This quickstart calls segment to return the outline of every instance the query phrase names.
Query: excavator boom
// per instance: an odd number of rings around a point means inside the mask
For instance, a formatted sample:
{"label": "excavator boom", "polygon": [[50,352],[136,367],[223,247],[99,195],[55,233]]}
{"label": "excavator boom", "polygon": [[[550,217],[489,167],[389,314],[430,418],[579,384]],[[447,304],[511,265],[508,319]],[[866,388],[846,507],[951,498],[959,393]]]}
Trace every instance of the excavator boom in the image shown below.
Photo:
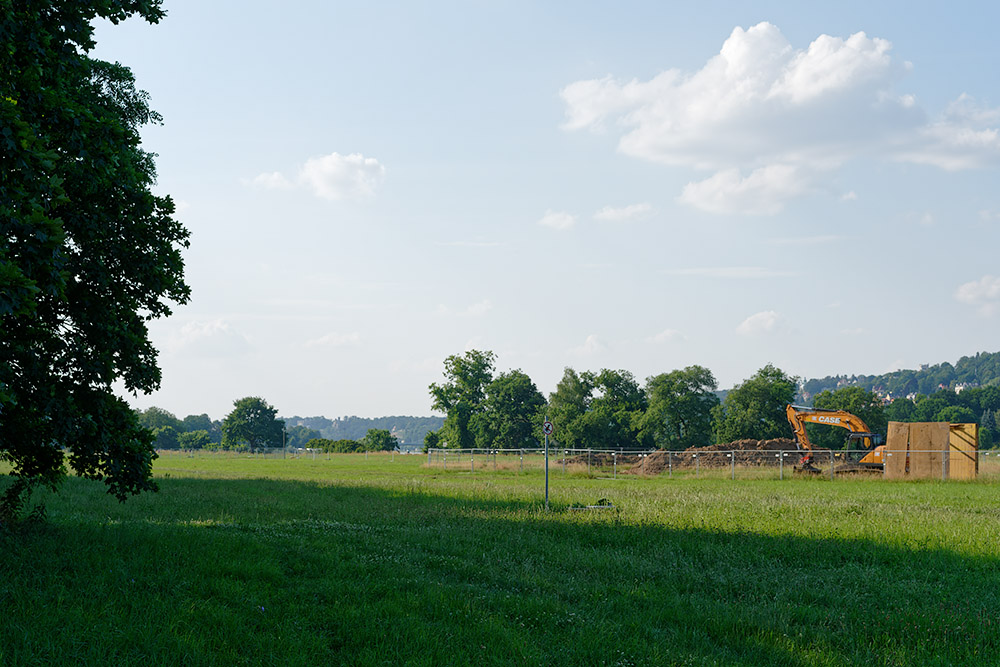
{"label": "excavator boom", "polygon": [[851,433],[851,440],[857,441],[862,449],[873,450],[857,463],[863,468],[876,468],[882,465],[881,447],[875,448],[878,438],[869,428],[862,419],[846,411],[790,405],[786,405],[786,416],[794,432],[797,445],[804,452],[798,469],[814,472],[818,470],[812,465],[813,446],[804,427],[808,423],[824,424],[848,429]]}

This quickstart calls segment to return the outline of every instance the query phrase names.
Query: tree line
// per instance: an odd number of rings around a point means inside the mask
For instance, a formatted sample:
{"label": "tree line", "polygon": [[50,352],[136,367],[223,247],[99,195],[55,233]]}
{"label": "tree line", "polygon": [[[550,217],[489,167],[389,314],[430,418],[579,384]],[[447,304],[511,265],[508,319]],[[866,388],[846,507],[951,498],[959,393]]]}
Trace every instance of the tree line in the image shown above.
{"label": "tree line", "polygon": [[285,420],[277,419],[277,410],[261,397],[245,397],[235,401],[233,410],[221,421],[213,421],[207,414],[189,415],[180,419],[168,411],[155,406],[136,413],[138,423],[152,435],[154,448],[159,449],[253,451],[263,449],[278,448],[307,449],[328,452],[390,451],[398,448],[399,442],[395,435],[384,429],[371,428],[359,439],[342,438],[335,440],[321,437],[320,432],[299,424],[286,428]]}
{"label": "tree line", "polygon": [[[557,445],[578,449],[679,449],[747,439],[759,440],[793,437],[784,410],[789,403],[803,402],[800,380],[769,363],[719,398],[717,381],[709,369],[696,365],[648,377],[642,385],[629,370],[578,371],[568,367],[547,400],[521,369],[495,374],[496,355],[489,351],[472,350],[444,359],[444,381],[428,386],[433,409],[446,415],[442,427],[425,435],[425,448],[535,448],[543,440],[542,423],[546,417],[553,423]],[[994,447],[1000,439],[1000,386],[966,389],[960,392],[945,390],[887,402],[874,392],[854,385],[820,392],[812,402],[815,407],[846,410],[862,418],[874,432],[885,433],[888,421],[979,422],[981,448]],[[806,426],[815,444],[837,449],[845,443],[843,430],[812,424]]]}

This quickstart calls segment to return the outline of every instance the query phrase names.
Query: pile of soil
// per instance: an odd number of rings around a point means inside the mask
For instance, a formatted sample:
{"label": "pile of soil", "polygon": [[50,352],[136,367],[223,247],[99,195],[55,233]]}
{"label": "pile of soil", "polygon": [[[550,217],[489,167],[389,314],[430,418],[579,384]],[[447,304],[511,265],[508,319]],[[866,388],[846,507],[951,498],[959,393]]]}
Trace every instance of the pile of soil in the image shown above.
{"label": "pile of soil", "polygon": [[[798,464],[799,458],[795,440],[784,438],[765,440],[742,440],[701,447],[693,447],[681,452],[671,452],[660,450],[651,454],[624,471],[628,473],[654,475],[665,471],[672,465],[673,469],[714,468],[729,467],[731,459],[727,454],[734,451],[736,464],[742,466],[772,466],[778,463],[776,453],[780,451],[790,452],[786,459],[786,464]],[[820,449],[814,449],[814,453],[820,453]]]}

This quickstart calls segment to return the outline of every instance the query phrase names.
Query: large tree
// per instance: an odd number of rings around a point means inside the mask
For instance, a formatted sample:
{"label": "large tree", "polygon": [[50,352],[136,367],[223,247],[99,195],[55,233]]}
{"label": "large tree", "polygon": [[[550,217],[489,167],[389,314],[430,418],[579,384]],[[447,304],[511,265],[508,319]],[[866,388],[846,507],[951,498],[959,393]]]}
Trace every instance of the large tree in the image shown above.
{"label": "large tree", "polygon": [[474,434],[470,426],[472,418],[479,412],[486,395],[486,386],[492,381],[495,361],[495,354],[490,351],[469,350],[462,355],[451,355],[445,359],[444,383],[431,383],[429,390],[433,400],[432,409],[447,414],[441,430],[441,441],[451,448],[470,448],[474,446]]}
{"label": "large tree", "polygon": [[548,415],[555,428],[554,439],[559,443],[568,447],[578,447],[584,438],[583,428],[584,424],[582,417],[589,410],[594,386],[594,375],[586,371],[579,373],[570,367],[566,367],[562,377],[548,400]]}
{"label": "large tree", "polygon": [[487,385],[481,412],[474,416],[472,425],[478,446],[504,449],[535,448],[541,436],[541,429],[546,401],[529,376],[518,369],[501,374]]}
{"label": "large tree", "polygon": [[767,364],[753,376],[731,390],[721,405],[715,410],[714,423],[717,442],[728,442],[740,439],[759,439],[788,438],[792,436],[792,430],[787,420],[785,411],[786,405],[793,402],[797,391],[798,378],[785,373],[771,364]]}
{"label": "large tree", "polygon": [[102,480],[118,499],[156,487],[151,478],[153,434],[140,426],[132,409],[111,389],[115,383],[132,393],[156,390],[162,378],[146,323],[170,313],[170,302],[183,303],[189,298],[180,251],[188,242],[188,232],[174,218],[171,198],[152,194],[155,177],[154,156],[140,148],[140,127],[160,119],[126,67],[93,59],[93,19],[100,17],[115,23],[135,14],[154,24],[164,16],[159,0],[60,0],[0,0],[0,307],[0,457],[10,463],[17,480],[5,494],[4,508],[16,505],[38,481],[53,487],[65,474],[67,461],[80,476]]}
{"label": "large tree", "polygon": [[276,418],[277,410],[261,397],[245,397],[234,402],[234,408],[223,421],[222,436],[222,445],[224,449],[254,449],[282,447],[283,441],[284,421]]}
{"label": "large tree", "polygon": [[648,406],[641,419],[642,430],[655,446],[662,449],[684,450],[690,447],[710,444],[712,437],[712,411],[720,402],[716,395],[717,383],[711,371],[701,366],[695,365],[647,378],[646,390]]}
{"label": "large tree", "polygon": [[640,431],[641,418],[646,408],[646,397],[631,373],[627,371],[604,369],[595,374],[587,371],[577,374],[572,368],[566,368],[556,390],[549,398],[549,413],[555,427],[555,438],[561,444],[571,448],[614,449],[620,448],[633,449],[649,444]]}

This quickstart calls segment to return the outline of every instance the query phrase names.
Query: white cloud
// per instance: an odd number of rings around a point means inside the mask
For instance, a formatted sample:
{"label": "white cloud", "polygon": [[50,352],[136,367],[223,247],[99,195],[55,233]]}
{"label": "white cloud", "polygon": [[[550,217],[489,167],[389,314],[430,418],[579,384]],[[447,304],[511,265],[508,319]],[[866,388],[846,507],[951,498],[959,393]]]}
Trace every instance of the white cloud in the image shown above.
{"label": "white cloud", "polygon": [[663,272],[669,275],[733,279],[752,279],[782,277],[789,277],[797,275],[793,272],[770,269],[762,267],[746,266],[742,267],[712,267],[677,269],[670,269]]}
{"label": "white cloud", "polygon": [[215,358],[240,356],[248,352],[251,348],[248,338],[243,334],[233,329],[229,323],[221,319],[209,321],[195,321],[186,323],[173,333],[167,340],[166,351],[172,354],[202,358]]}
{"label": "white cloud", "polygon": [[780,322],[780,316],[773,310],[759,312],[750,316],[746,319],[736,328],[736,332],[741,335],[749,336],[770,333],[776,330]]}
{"label": "white cloud", "polygon": [[280,172],[261,173],[251,181],[253,185],[267,189],[271,189],[286,190],[291,189],[295,186]]}
{"label": "white cloud", "polygon": [[306,341],[304,347],[340,347],[359,344],[362,336],[357,332],[346,333],[340,333],[332,332],[320,337]]}
{"label": "white cloud", "polygon": [[785,202],[811,189],[811,177],[804,172],[802,168],[784,164],[777,164],[755,169],[745,179],[737,168],[725,169],[702,181],[688,183],[678,198],[680,202],[708,212],[720,214],[741,213],[751,215],[771,215],[782,211]]}
{"label": "white cloud", "polygon": [[842,201],[855,201],[859,198],[856,192],[852,190],[842,195],[841,198]]}
{"label": "white cloud", "polygon": [[588,335],[585,341],[579,346],[573,348],[568,352],[576,356],[590,357],[600,353],[608,348],[596,335]]}
{"label": "white cloud", "polygon": [[593,217],[597,220],[617,222],[629,220],[643,216],[651,210],[651,205],[647,203],[640,203],[618,208],[606,206],[596,212]]}
{"label": "white cloud", "polygon": [[983,107],[964,95],[938,119],[931,122],[912,95],[895,93],[896,84],[912,67],[891,55],[891,43],[859,32],[844,38],[820,34],[806,49],[793,48],[777,27],[764,22],[747,29],[736,27],[717,53],[697,71],[666,70],[648,80],[621,81],[610,76],[571,83],[560,91],[566,106],[565,130],[620,131],[618,147],[623,154],[650,161],[718,173],[688,184],[679,201],[716,213],[772,214],[780,211],[784,202],[810,192],[829,180],[829,173],[851,159],[874,155],[956,169],[1000,163],[1000,110]]}
{"label": "white cloud", "polygon": [[680,340],[684,338],[683,334],[679,331],[674,329],[666,329],[647,338],[648,342],[660,344],[666,343],[677,340]]}
{"label": "white cloud", "polygon": [[331,200],[336,200],[371,196],[384,177],[385,169],[376,159],[365,157],[358,153],[343,155],[335,152],[328,155],[307,160],[299,172],[299,181],[311,189],[316,196]]}
{"label": "white cloud", "polygon": [[280,172],[262,173],[251,180],[249,184],[267,189],[288,190],[304,187],[318,197],[330,200],[358,199],[372,196],[384,179],[385,169],[376,159],[366,157],[358,153],[346,155],[334,152],[328,155],[308,159],[299,169],[295,179],[290,179]]}
{"label": "white cloud", "polygon": [[955,292],[955,298],[961,302],[976,307],[980,314],[990,316],[1000,311],[1000,277],[985,274],[981,279],[960,285]]}
{"label": "white cloud", "polygon": [[576,217],[568,213],[556,211],[547,210],[544,216],[538,222],[538,224],[558,230],[563,231],[570,229],[576,224]]}

